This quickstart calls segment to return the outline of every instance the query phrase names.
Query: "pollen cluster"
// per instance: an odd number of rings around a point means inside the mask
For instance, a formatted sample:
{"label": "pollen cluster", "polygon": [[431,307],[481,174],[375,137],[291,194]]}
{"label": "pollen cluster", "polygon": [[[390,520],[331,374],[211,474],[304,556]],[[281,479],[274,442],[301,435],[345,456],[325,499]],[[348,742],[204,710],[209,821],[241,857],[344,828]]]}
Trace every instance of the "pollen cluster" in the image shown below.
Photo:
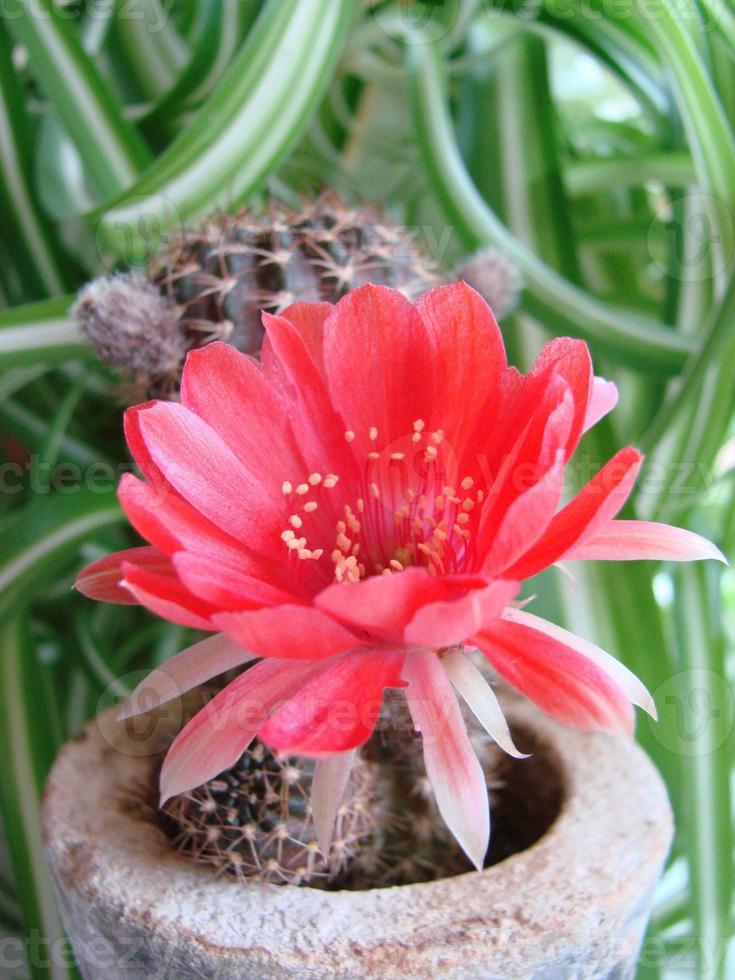
{"label": "pollen cluster", "polygon": [[441,428],[429,430],[423,419],[416,419],[406,437],[382,445],[378,426],[370,426],[361,441],[351,428],[343,433],[347,444],[368,447],[355,457],[356,472],[342,478],[337,474],[312,473],[300,481],[285,480],[281,486],[291,512],[280,538],[290,553],[300,560],[331,561],[334,582],[354,582],[372,575],[391,575],[411,566],[425,567],[432,577],[467,569],[473,557],[473,534],[487,495],[474,476],[456,477],[456,460]]}

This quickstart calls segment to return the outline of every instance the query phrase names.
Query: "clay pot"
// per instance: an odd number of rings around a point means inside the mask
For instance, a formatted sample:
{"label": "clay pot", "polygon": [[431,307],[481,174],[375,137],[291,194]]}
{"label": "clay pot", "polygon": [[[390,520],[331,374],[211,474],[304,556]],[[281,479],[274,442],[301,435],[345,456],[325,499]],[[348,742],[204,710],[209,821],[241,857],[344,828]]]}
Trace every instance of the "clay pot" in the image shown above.
{"label": "clay pot", "polygon": [[156,758],[132,731],[114,721],[114,711],[104,713],[63,749],[49,778],[43,809],[48,855],[60,898],[64,921],[85,980],[174,978],[258,978],[403,978],[558,980],[633,977],[652,898],[672,837],[672,818],[664,786],[648,758],[633,744],[604,735],[579,734],[560,727],[526,703],[511,698],[504,705],[520,748],[534,749],[533,760],[515,762],[511,811],[506,798],[500,831],[503,839],[538,837],[535,842],[484,870],[432,882],[361,891],[335,891],[240,882],[223,878],[179,855],[140,798],[152,790]]}

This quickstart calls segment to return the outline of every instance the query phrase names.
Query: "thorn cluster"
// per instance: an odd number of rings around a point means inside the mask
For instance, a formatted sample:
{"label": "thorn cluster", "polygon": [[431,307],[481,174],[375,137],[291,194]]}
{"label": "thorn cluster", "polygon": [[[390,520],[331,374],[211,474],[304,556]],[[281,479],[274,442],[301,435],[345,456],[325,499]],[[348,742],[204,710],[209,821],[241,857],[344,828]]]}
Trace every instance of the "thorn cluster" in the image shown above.
{"label": "thorn cluster", "polygon": [[[89,285],[82,293],[76,312],[84,324],[95,324],[87,332],[104,338],[94,345],[98,355],[132,383],[136,397],[176,397],[184,353],[215,340],[225,340],[247,354],[258,355],[263,337],[261,310],[278,314],[297,301],[336,301],[351,289],[368,282],[392,286],[413,299],[440,281],[433,266],[422,256],[407,230],[385,221],[369,207],[349,208],[330,192],[298,211],[274,204],[262,215],[244,211],[235,216],[215,213],[198,228],[186,230],[171,238],[149,267],[145,277],[132,278],[104,277]],[[141,293],[127,296],[128,311],[117,302],[120,281]],[[139,347],[127,341],[125,317],[132,314]],[[138,307],[152,307],[152,316],[136,317]]]}
{"label": "thorn cluster", "polygon": [[164,806],[163,812],[176,848],[199,863],[213,866],[220,872],[240,878],[280,884],[323,886],[337,880],[360,849],[368,850],[374,845],[380,814],[379,804],[372,796],[371,766],[362,760],[353,768],[344,802],[337,815],[333,845],[328,856],[322,855],[315,837],[309,802],[313,765],[311,760],[278,758],[257,740],[234,767],[200,787],[172,799]]}

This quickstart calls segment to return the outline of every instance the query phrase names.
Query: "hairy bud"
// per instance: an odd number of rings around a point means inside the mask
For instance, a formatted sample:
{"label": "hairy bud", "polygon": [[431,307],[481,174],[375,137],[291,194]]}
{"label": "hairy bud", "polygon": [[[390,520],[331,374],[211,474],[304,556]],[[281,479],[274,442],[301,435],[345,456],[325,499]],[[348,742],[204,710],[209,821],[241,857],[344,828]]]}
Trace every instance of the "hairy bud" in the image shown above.
{"label": "hairy bud", "polygon": [[516,308],[522,286],[520,270],[503,253],[491,246],[478,251],[455,271],[455,278],[466,282],[480,293],[489,305],[497,319],[501,320]]}
{"label": "hairy bud", "polygon": [[139,275],[107,276],[96,279],[82,289],[72,312],[78,319],[96,354],[103,363],[121,370],[136,385],[148,386],[155,381],[177,375],[186,350],[184,340],[178,327],[179,310],[175,302],[165,296]]}

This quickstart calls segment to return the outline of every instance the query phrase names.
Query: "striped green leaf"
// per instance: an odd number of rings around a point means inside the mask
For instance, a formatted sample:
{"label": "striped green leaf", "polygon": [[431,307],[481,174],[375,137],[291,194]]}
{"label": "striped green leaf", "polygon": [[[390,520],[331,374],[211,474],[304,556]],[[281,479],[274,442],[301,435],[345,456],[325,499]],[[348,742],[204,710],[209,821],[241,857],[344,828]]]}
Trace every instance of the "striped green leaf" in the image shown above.
{"label": "striped green leaf", "polygon": [[24,92],[12,64],[11,55],[12,45],[2,22],[0,22],[0,203],[3,215],[2,235],[12,244],[12,252],[28,284],[25,298],[39,298],[64,292],[64,281],[59,262],[59,246],[55,236],[40,211],[30,180],[32,176],[31,158],[32,136],[30,121],[27,117]]}
{"label": "striped green leaf", "polygon": [[100,75],[94,63],[85,52],[74,26],[50,0],[5,0],[6,23],[18,42],[27,48],[30,65],[45,95],[53,106],[67,133],[75,143],[95,189],[101,200],[114,196],[132,183],[149,158],[149,152],[135,128],[124,118],[120,104]]}
{"label": "striped green leaf", "polygon": [[217,206],[231,206],[241,201],[258,187],[302,136],[332,76],[354,8],[348,0],[313,0],[298,4],[276,0],[269,1],[246,43],[197,117],[162,154],[124,198],[102,216],[99,231],[99,242],[113,253],[133,259],[137,248],[150,249],[149,229],[161,232]]}
{"label": "striped green leaf", "polygon": [[0,313],[0,367],[7,368],[35,364],[50,364],[73,358],[88,357],[91,353],[82,336],[78,325],[68,312],[75,297],[63,296],[55,299],[28,304]]}
{"label": "striped green leaf", "polygon": [[635,369],[665,374],[678,372],[695,348],[691,339],[633,314],[618,310],[572,284],[548,266],[503,225],[482,198],[472,182],[459,152],[447,104],[441,65],[432,46],[421,39],[411,49],[414,97],[417,128],[425,165],[436,198],[468,247],[491,244],[501,249],[519,265],[525,280],[524,309],[555,334],[566,330],[589,341],[611,359]]}

